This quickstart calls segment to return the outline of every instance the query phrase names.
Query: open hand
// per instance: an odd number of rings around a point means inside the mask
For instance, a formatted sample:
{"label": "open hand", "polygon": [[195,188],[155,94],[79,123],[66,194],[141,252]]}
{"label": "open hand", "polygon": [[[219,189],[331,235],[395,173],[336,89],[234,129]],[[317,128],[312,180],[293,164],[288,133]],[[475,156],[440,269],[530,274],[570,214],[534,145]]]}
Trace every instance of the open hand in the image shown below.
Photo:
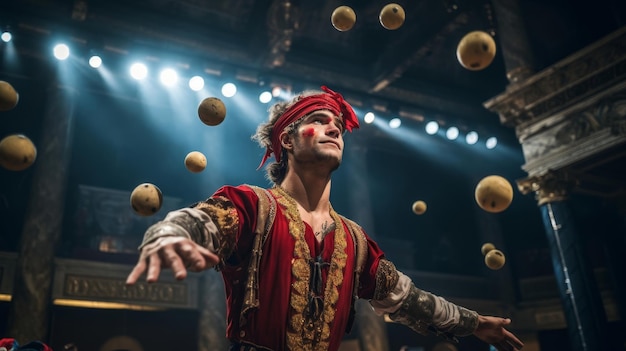
{"label": "open hand", "polygon": [[510,325],[511,319],[505,318],[486,316],[479,316],[479,324],[477,328],[474,332],[474,335],[480,339],[494,346],[498,351],[517,351],[522,349],[523,343],[512,333],[504,327]]}
{"label": "open hand", "polygon": [[182,237],[169,236],[159,238],[154,242],[147,245],[142,248],[139,260],[127,278],[126,284],[131,285],[137,282],[140,277],[147,271],[146,282],[156,282],[160,274],[162,268],[171,268],[177,280],[185,279],[187,275],[187,270],[196,272],[211,268],[219,262],[219,257],[207,249],[186,238]]}

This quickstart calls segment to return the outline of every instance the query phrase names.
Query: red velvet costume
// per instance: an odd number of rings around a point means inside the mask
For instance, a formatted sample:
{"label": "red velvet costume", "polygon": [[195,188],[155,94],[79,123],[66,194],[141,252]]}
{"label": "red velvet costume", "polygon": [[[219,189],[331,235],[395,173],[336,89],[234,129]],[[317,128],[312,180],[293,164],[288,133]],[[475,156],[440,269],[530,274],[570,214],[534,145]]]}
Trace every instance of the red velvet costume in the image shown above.
{"label": "red velvet costume", "polygon": [[[246,315],[245,325],[240,326],[240,315],[245,286],[248,274],[247,269],[252,251],[257,212],[258,196],[247,186],[224,186],[212,196],[213,200],[226,204],[231,216],[236,213],[238,222],[232,254],[226,257],[222,272],[227,293],[227,337],[231,340],[241,341],[278,351],[287,350],[337,350],[348,325],[352,301],[355,261],[355,249],[347,224],[332,210],[331,215],[335,221],[336,229],[327,234],[322,242],[318,243],[311,227],[301,220],[295,202],[280,188],[270,190],[278,204],[274,223],[263,249],[259,270],[259,307]],[[307,321],[305,310],[309,299],[310,258],[320,255],[324,261],[331,264],[322,269],[323,293],[323,312],[316,322]],[[359,298],[372,298],[375,288],[375,276],[379,260],[385,256],[376,243],[367,238],[368,256],[360,281]]]}

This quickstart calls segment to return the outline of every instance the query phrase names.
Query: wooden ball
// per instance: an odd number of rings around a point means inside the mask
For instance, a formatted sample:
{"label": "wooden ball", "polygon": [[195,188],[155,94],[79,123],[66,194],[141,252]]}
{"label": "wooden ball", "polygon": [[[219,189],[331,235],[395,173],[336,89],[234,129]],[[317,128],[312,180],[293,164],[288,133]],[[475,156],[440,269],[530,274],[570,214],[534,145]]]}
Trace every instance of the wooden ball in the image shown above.
{"label": "wooden ball", "polygon": [[482,255],[485,256],[487,253],[496,248],[494,244],[490,243],[486,243],[482,245],[481,250]]}
{"label": "wooden ball", "polygon": [[405,12],[402,6],[398,4],[394,3],[389,3],[383,7],[379,15],[379,20],[382,26],[386,29],[391,30],[395,30],[401,27],[405,20]]}
{"label": "wooden ball", "polygon": [[194,173],[198,173],[202,171],[206,168],[207,162],[205,155],[200,152],[196,151],[192,151],[185,156],[184,162],[185,166],[190,172]]}
{"label": "wooden ball", "polygon": [[482,31],[474,31],[465,35],[460,41],[458,45],[456,54],[459,62],[466,69],[474,71],[482,70],[490,65],[494,58],[496,53],[496,46],[493,37],[487,33]]}
{"label": "wooden ball", "polygon": [[427,209],[427,206],[425,202],[421,200],[417,200],[419,201],[415,201],[412,205],[412,210],[415,214],[420,215],[425,213]]}
{"label": "wooden ball", "polygon": [[512,202],[513,194],[513,190],[511,184],[503,177],[495,175],[491,175],[484,178],[478,183],[475,189],[475,199],[478,205],[487,212],[496,213],[506,210]]}
{"label": "wooden ball", "polygon": [[355,24],[356,20],[356,15],[354,11],[351,7],[347,6],[339,6],[332,12],[331,17],[331,22],[334,28],[340,31],[347,31],[353,28]]}
{"label": "wooden ball", "polygon": [[19,95],[11,84],[5,81],[0,81],[0,111],[7,111],[13,109],[17,104],[19,100]]}
{"label": "wooden ball", "polygon": [[162,206],[163,198],[161,190],[153,184],[149,183],[144,183],[137,186],[131,193],[130,202],[132,209],[138,214],[142,216],[151,216],[158,212]]}
{"label": "wooden ball", "polygon": [[36,160],[37,152],[36,148],[29,138],[20,134],[14,134],[3,138],[0,142],[0,165],[8,170],[15,171],[21,171],[26,169],[32,165]]}
{"label": "wooden ball", "polygon": [[485,256],[485,263],[487,267],[493,270],[497,270],[502,268],[504,265],[506,260],[505,256],[501,251],[497,249],[493,249],[488,252]]}
{"label": "wooden ball", "polygon": [[218,98],[214,97],[207,97],[201,101],[198,107],[198,115],[201,121],[205,124],[209,126],[214,126],[218,125],[223,122],[226,116],[226,108],[222,100]]}

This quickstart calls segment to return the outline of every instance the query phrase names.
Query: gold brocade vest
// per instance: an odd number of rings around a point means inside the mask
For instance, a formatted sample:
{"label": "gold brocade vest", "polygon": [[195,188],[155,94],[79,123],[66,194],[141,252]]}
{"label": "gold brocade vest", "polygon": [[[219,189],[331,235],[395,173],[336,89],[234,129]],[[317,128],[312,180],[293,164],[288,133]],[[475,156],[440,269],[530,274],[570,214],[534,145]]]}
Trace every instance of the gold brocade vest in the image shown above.
{"label": "gold brocade vest", "polygon": [[295,242],[292,270],[294,281],[290,299],[290,305],[293,311],[287,334],[287,345],[290,350],[316,351],[328,350],[331,325],[335,315],[335,304],[338,298],[338,288],[343,280],[343,271],[347,257],[346,250],[347,241],[343,223],[346,223],[355,246],[355,266],[352,305],[352,313],[354,313],[354,302],[358,298],[359,278],[367,258],[367,244],[365,234],[360,226],[351,220],[339,215],[331,208],[331,216],[335,222],[335,243],[323,296],[323,312],[316,321],[305,317],[305,312],[309,290],[310,266],[311,254],[304,238],[305,228],[304,223],[300,217],[295,200],[279,187],[275,187],[269,190],[249,185],[258,196],[258,212],[253,247],[240,317],[240,326],[245,326],[247,313],[259,306],[258,291],[258,273],[264,244],[273,226],[277,205],[282,206],[289,221],[289,230]]}

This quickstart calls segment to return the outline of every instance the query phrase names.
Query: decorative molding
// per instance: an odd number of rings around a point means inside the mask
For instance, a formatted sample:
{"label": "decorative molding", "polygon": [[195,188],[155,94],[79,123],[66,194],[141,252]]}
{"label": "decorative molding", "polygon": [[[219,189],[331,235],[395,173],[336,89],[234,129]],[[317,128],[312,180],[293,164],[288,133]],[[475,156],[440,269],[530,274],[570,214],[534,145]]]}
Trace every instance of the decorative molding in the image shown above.
{"label": "decorative molding", "polygon": [[52,298],[89,301],[108,302],[138,305],[161,308],[173,308],[194,309],[198,308],[198,289],[200,274],[190,273],[184,281],[175,280],[171,271],[167,270],[162,272],[158,282],[148,283],[142,280],[131,286],[126,286],[125,281],[133,266],[68,259],[56,259]]}
{"label": "decorative molding", "polygon": [[555,64],[541,72],[519,83],[510,85],[504,93],[493,98],[484,103],[485,108],[499,114],[501,123],[511,126],[518,126],[532,123],[551,115],[568,106],[626,80],[626,26],[582,50]]}
{"label": "decorative molding", "polygon": [[129,303],[146,302],[150,304],[164,304],[184,306],[189,305],[187,288],[187,284],[163,283],[146,283],[140,282],[132,286],[126,286],[125,281],[120,279],[90,276],[67,274],[65,276],[62,293],[58,298],[98,300],[121,302]]}

